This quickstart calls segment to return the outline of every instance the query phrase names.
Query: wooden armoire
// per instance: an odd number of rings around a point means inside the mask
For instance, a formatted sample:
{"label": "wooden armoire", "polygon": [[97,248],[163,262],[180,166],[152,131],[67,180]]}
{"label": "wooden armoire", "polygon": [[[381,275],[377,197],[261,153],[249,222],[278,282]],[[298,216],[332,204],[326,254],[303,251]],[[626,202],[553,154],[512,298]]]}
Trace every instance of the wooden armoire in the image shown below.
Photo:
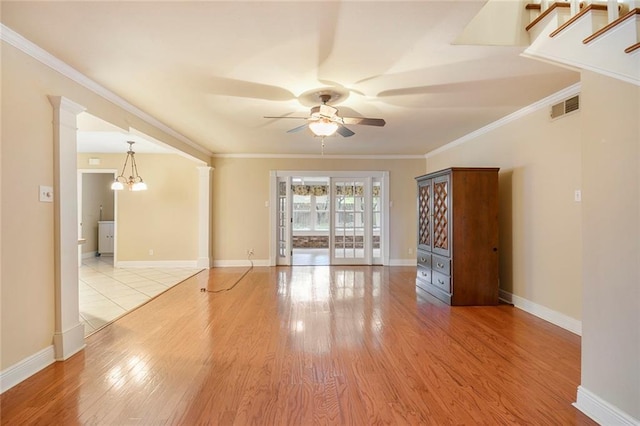
{"label": "wooden armoire", "polygon": [[417,268],[416,285],[449,305],[494,305],[498,303],[499,280],[498,259],[498,168],[461,168],[455,167],[424,175],[416,178],[418,189],[417,201],[418,225]]}

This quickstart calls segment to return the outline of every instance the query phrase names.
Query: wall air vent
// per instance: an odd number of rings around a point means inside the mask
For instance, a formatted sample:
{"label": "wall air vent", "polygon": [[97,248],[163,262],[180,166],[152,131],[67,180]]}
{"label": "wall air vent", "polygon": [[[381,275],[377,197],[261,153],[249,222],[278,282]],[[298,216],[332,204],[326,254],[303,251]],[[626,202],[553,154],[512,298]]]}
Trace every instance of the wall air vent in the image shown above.
{"label": "wall air vent", "polygon": [[572,97],[561,102],[551,106],[550,119],[554,120],[568,114],[579,110],[579,95],[577,95]]}

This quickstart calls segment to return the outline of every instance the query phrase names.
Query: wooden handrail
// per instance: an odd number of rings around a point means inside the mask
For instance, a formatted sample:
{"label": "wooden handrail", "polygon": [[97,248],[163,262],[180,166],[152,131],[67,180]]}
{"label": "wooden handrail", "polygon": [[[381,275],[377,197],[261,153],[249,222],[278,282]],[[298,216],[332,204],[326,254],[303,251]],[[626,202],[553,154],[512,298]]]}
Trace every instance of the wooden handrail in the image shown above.
{"label": "wooden handrail", "polygon": [[585,7],[578,13],[571,18],[555,30],[548,36],[553,37],[575,22],[590,11],[593,10],[607,11],[607,5],[599,4],[590,4]]}
{"label": "wooden handrail", "polygon": [[531,4],[527,4],[525,7],[526,10],[541,10],[541,4],[537,3],[530,3]]}
{"label": "wooden handrail", "polygon": [[635,51],[636,50],[640,49],[640,42],[639,42],[632,45],[625,49],[625,53],[631,53]]}
{"label": "wooden handrail", "polygon": [[526,27],[525,30],[528,31],[532,28],[539,22],[547,16],[554,10],[560,7],[567,8],[571,7],[569,3],[561,3],[555,2],[547,9],[543,12]]}
{"label": "wooden handrail", "polygon": [[640,8],[633,9],[625,15],[613,21],[604,27],[582,41],[585,44],[587,44],[594,40],[613,28],[630,18],[637,14],[640,14]]}

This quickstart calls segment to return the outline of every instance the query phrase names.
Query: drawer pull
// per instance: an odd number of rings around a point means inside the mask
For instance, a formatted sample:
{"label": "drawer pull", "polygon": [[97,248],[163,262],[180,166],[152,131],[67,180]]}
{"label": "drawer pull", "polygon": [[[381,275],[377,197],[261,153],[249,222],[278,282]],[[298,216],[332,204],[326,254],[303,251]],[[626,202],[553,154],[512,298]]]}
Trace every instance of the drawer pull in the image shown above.
{"label": "drawer pull", "polygon": [[427,273],[423,272],[421,272],[422,275],[426,277],[427,275]]}
{"label": "drawer pull", "polygon": [[440,268],[444,268],[444,264],[439,262],[437,262],[437,267]]}
{"label": "drawer pull", "polygon": [[438,282],[442,285],[444,285],[445,284],[443,280],[439,279],[438,278]]}
{"label": "drawer pull", "polygon": [[420,262],[425,262],[426,260],[426,258],[420,258]]}

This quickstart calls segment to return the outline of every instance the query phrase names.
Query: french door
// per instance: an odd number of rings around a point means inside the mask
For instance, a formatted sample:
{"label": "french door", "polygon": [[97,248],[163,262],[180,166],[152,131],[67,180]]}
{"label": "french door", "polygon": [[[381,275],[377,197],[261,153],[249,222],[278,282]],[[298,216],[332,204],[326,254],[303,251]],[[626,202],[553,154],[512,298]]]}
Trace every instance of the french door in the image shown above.
{"label": "french door", "polygon": [[277,215],[276,223],[277,229],[277,260],[276,264],[281,265],[291,265],[292,249],[292,203],[291,176],[277,178]]}
{"label": "french door", "polygon": [[386,191],[388,184],[388,172],[306,172],[272,171],[271,176],[271,203],[272,207],[271,222],[271,236],[270,265],[291,265],[293,250],[293,201],[292,178],[305,178],[318,177],[329,178],[329,255],[331,264],[340,265],[389,264],[388,243],[389,200]]}
{"label": "french door", "polygon": [[331,189],[332,199],[331,206],[333,222],[330,228],[330,248],[331,264],[371,264],[371,242],[372,238],[371,227],[371,215],[370,178],[332,178],[331,183]]}

